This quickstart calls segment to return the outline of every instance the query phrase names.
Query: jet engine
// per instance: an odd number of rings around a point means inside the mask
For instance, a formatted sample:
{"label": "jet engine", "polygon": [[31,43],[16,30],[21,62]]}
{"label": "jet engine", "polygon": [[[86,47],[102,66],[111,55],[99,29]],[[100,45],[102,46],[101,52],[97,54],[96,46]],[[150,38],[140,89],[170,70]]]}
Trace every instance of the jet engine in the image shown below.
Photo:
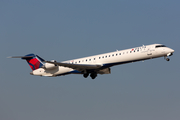
{"label": "jet engine", "polygon": [[[49,69],[53,69],[57,68],[57,65],[49,63],[45,63],[43,67],[42,68],[49,70]],[[55,62],[55,60],[52,60],[52,62]]]}

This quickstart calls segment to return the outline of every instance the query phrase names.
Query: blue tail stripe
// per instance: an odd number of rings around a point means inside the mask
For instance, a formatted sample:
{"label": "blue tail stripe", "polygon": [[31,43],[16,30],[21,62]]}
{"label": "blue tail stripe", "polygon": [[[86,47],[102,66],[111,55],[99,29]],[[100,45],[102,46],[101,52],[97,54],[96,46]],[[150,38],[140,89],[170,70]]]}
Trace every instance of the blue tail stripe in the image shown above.
{"label": "blue tail stripe", "polygon": [[35,66],[33,64],[29,63],[29,66],[30,64],[33,68],[33,70],[35,70]]}

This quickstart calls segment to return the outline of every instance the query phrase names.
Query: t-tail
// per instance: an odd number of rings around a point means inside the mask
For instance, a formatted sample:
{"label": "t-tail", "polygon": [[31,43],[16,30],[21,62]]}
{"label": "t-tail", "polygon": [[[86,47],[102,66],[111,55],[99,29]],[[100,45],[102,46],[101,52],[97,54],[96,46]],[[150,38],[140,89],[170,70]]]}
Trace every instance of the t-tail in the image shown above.
{"label": "t-tail", "polygon": [[20,58],[26,60],[29,65],[33,71],[40,68],[44,65],[43,61],[46,61],[37,55],[33,54],[29,54],[24,56],[20,56],[8,57],[11,58]]}

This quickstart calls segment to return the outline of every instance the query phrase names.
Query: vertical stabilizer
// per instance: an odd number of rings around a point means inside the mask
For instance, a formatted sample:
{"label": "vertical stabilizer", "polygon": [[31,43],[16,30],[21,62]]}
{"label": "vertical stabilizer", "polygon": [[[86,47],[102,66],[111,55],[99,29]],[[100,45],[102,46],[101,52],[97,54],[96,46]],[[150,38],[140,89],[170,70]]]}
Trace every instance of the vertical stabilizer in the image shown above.
{"label": "vertical stabilizer", "polygon": [[21,57],[21,58],[26,60],[33,71],[34,70],[35,70],[42,67],[43,65],[43,61],[45,60],[41,58],[37,55],[33,54],[28,54],[28,55]]}

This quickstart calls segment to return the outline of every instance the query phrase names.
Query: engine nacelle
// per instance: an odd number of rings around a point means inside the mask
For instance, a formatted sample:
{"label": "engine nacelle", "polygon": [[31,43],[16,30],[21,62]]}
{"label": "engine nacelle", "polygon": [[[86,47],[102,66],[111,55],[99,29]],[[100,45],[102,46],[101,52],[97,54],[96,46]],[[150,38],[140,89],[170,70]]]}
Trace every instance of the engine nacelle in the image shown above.
{"label": "engine nacelle", "polygon": [[48,69],[54,69],[58,67],[54,64],[49,63],[45,63],[43,67],[41,68]]}
{"label": "engine nacelle", "polygon": [[96,73],[101,74],[110,74],[111,73],[111,69],[110,68],[107,68],[100,70]]}

